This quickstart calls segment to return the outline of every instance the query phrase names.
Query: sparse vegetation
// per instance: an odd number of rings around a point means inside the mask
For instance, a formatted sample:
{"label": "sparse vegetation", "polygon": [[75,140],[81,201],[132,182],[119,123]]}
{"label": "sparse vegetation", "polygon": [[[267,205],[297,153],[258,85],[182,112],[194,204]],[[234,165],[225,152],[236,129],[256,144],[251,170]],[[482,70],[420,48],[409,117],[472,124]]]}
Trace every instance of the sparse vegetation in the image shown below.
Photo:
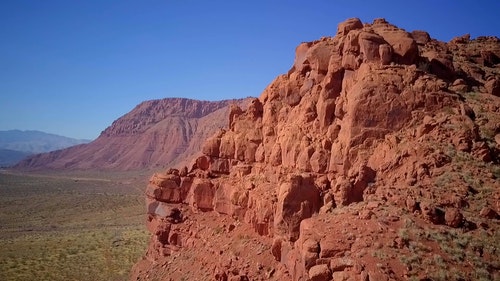
{"label": "sparse vegetation", "polygon": [[224,231],[223,227],[219,226],[217,226],[213,231],[213,235],[218,235],[224,232]]}
{"label": "sparse vegetation", "polygon": [[496,179],[500,179],[500,166],[493,166],[491,169],[492,173],[495,178]]}
{"label": "sparse vegetation", "polygon": [[473,92],[466,92],[462,95],[464,96],[468,99],[477,100],[479,99],[478,95],[480,94],[477,92],[471,91]]}
{"label": "sparse vegetation", "polygon": [[485,230],[477,230],[478,233],[472,234],[459,229],[453,229],[438,227],[425,229],[411,224],[410,228],[405,227],[399,230],[399,237],[407,237],[410,241],[408,244],[408,252],[405,250],[400,250],[400,262],[408,268],[410,277],[416,277],[420,273],[425,272],[430,279],[435,280],[492,280],[494,270],[500,267],[500,262],[494,257],[498,257],[498,242],[500,238],[498,233],[491,233]]}
{"label": "sparse vegetation", "polygon": [[411,269],[421,263],[421,259],[419,255],[413,254],[409,255],[404,255],[400,257],[400,261],[404,264],[409,268]]}
{"label": "sparse vegetation", "polygon": [[79,179],[55,176],[31,176],[0,174],[0,250],[0,280],[126,280],[131,267],[145,251],[148,235],[143,226],[144,211],[142,196],[134,186],[104,179]]}
{"label": "sparse vegetation", "polygon": [[373,251],[371,255],[373,256],[371,257],[375,257],[381,260],[385,260],[389,257],[388,256],[384,251],[380,250],[377,250]]}

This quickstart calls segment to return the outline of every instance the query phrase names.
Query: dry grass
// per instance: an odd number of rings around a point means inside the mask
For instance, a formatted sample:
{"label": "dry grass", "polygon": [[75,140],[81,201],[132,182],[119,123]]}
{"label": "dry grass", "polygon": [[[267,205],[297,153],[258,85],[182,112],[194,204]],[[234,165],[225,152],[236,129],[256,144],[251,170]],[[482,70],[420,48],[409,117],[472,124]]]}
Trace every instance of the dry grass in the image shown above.
{"label": "dry grass", "polygon": [[143,225],[144,217],[144,203],[141,191],[144,184],[144,180],[117,180],[91,174],[67,177],[60,175],[19,175],[1,173],[0,181],[0,280],[127,280],[130,268],[145,251],[148,237]]}
{"label": "dry grass", "polygon": [[499,233],[480,229],[477,230],[473,233],[441,226],[422,228],[412,222],[407,224],[399,230],[399,237],[408,241],[408,250],[404,248],[398,251],[399,258],[401,263],[407,266],[408,270],[408,275],[415,278],[425,272],[425,274],[433,280],[495,280],[495,272],[500,266],[498,259],[498,242],[500,238]]}

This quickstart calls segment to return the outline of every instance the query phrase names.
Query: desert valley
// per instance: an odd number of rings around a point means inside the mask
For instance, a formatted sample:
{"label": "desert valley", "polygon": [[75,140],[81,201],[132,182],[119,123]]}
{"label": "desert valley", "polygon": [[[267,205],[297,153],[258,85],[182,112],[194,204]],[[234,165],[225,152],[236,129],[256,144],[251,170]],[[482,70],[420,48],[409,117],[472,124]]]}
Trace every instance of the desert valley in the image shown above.
{"label": "desert valley", "polygon": [[297,45],[294,63],[288,72],[277,77],[258,97],[214,102],[177,98],[146,101],[115,121],[92,142],[28,157],[0,173],[0,280],[286,280],[303,281],[356,280],[365,281],[404,280],[500,280],[500,38],[484,36],[476,38],[464,35],[442,43],[423,30],[407,31],[381,18],[368,23],[352,18],[341,22],[331,36]]}

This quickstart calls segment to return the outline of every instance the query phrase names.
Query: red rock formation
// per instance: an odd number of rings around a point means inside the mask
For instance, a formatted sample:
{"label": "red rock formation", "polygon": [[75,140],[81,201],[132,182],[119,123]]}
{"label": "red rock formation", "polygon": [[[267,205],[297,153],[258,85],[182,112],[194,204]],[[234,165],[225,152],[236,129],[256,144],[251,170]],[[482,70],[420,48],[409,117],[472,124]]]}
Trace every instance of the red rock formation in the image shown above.
{"label": "red rock formation", "polygon": [[[500,42],[494,38],[458,38],[448,43],[438,42],[422,31],[409,33],[379,18],[371,24],[362,24],[358,18],[339,24],[336,36],[302,44],[297,47],[294,65],[289,72],[276,78],[245,111],[233,106],[229,115],[230,125],[207,140],[199,157],[185,176],[180,177],[174,169],[151,178],[147,194],[151,243],[145,260],[138,264],[133,273],[133,280],[147,280],[157,278],[204,278],[204,273],[218,280],[404,280],[411,278],[430,280],[443,277],[457,280],[498,279],[498,255],[496,247],[500,225],[496,215],[500,210],[499,158],[500,100],[494,89],[500,73],[500,66],[496,60],[500,55]],[[190,217],[175,226],[165,223],[172,215],[161,205],[174,203]],[[242,255],[230,256],[242,240],[233,235],[234,230],[254,238]],[[234,225],[231,231],[214,231],[218,234],[206,238],[207,229],[217,229],[218,220]],[[266,245],[265,253],[256,250],[258,240]],[[177,232],[174,244],[166,238],[173,230]],[[194,260],[201,261],[202,269],[189,264]],[[203,219],[215,214],[221,215],[216,221]],[[461,250],[453,252],[454,243],[462,243]],[[465,260],[482,257],[471,264]]]}
{"label": "red rock formation", "polygon": [[177,98],[166,99],[147,101],[140,104],[130,112],[115,121],[110,127],[106,128],[96,140],[90,143],[48,153],[38,154],[23,161],[14,168],[21,169],[101,169],[130,170],[160,168],[169,165],[178,164],[198,153],[204,140],[220,128],[228,126],[227,117],[230,105],[237,104],[245,107],[245,100],[229,100],[217,102],[201,101]]}

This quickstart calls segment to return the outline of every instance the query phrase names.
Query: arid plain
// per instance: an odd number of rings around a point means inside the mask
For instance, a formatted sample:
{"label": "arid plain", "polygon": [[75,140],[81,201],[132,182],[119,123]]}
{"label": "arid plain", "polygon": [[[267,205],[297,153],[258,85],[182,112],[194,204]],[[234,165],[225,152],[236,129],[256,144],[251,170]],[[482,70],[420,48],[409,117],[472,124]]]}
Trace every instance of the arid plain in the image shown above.
{"label": "arid plain", "polygon": [[148,235],[144,227],[144,202],[142,189],[145,176],[138,172],[129,173],[69,172],[59,172],[31,174],[9,173],[2,171],[0,175],[0,250],[0,280],[126,280],[131,267],[143,254],[147,245]]}

